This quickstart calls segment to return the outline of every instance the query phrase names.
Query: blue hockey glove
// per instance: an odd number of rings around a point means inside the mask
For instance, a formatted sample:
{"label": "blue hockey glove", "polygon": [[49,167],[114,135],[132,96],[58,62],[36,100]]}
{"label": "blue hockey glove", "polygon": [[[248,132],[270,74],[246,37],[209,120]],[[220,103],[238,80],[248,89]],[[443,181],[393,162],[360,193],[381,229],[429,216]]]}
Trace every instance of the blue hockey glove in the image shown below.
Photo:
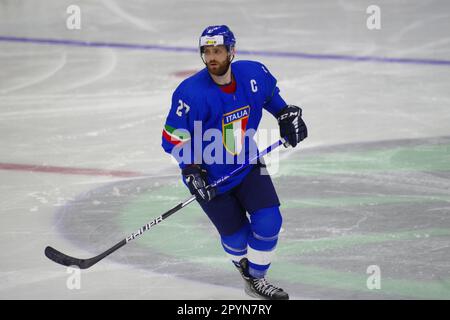
{"label": "blue hockey glove", "polygon": [[202,201],[208,202],[214,198],[216,194],[215,188],[207,188],[207,179],[206,170],[202,169],[199,165],[190,165],[182,170],[182,174],[189,189],[191,194],[196,196],[197,200]]}
{"label": "blue hockey glove", "polygon": [[288,105],[277,114],[277,117],[280,129],[280,136],[286,138],[288,145],[285,144],[285,147],[291,146],[294,147],[303,140],[307,137],[307,129],[306,125],[302,119],[302,108],[292,105]]}

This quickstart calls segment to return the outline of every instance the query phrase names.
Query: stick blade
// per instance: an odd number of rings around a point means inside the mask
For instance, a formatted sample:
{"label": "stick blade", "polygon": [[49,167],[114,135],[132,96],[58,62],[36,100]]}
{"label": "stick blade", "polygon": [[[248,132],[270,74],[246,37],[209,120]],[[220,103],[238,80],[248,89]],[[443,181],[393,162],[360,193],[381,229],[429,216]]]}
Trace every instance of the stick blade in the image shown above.
{"label": "stick blade", "polygon": [[91,265],[88,260],[90,259],[80,259],[72,257],[69,256],[53,248],[54,247],[47,246],[45,249],[45,255],[51,260],[57,263],[68,267],[71,266],[76,266],[80,268],[81,269],[85,269],[90,267]]}

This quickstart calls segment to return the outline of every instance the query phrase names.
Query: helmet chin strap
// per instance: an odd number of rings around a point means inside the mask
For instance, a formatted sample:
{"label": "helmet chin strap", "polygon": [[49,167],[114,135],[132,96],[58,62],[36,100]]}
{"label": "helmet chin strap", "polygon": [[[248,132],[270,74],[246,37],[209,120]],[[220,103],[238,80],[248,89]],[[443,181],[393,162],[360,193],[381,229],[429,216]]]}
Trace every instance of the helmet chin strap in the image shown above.
{"label": "helmet chin strap", "polygon": [[234,46],[230,46],[229,48],[228,46],[228,55],[230,63],[233,61],[235,56],[234,51]]}

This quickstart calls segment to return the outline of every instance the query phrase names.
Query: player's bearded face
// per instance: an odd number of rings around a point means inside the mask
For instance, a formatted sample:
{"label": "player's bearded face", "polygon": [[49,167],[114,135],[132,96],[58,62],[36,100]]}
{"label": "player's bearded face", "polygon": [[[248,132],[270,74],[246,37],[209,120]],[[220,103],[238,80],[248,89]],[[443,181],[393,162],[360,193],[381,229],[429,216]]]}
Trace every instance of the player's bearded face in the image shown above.
{"label": "player's bearded face", "polygon": [[221,76],[225,74],[229,67],[231,62],[229,57],[228,52],[225,46],[216,46],[214,47],[206,47],[204,50],[204,60],[206,64],[208,71],[212,74],[217,76]]}

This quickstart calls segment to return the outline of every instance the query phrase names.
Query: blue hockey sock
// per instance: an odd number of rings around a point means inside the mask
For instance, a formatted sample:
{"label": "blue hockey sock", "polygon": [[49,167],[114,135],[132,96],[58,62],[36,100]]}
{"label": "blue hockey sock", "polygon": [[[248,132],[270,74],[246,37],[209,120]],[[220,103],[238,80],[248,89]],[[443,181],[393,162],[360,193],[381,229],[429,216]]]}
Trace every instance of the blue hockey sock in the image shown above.
{"label": "blue hockey sock", "polygon": [[243,227],[233,234],[225,236],[221,236],[222,245],[225,251],[230,257],[234,264],[238,264],[239,261],[247,255],[247,249],[248,239],[250,231],[250,225],[248,221]]}
{"label": "blue hockey sock", "polygon": [[282,220],[281,214],[278,207],[271,207],[258,210],[250,215],[251,221],[251,231],[248,240],[248,250],[247,255],[249,262],[249,272],[252,277],[261,278],[265,276],[269,268],[278,239],[278,235],[281,228]]}

